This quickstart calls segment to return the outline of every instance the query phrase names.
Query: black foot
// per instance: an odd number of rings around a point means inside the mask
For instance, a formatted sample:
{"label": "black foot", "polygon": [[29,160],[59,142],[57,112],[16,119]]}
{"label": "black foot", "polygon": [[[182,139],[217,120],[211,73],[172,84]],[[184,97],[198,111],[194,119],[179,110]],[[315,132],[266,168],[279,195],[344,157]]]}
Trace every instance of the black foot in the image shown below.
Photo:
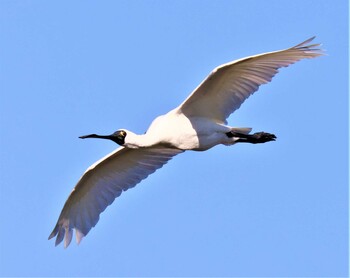
{"label": "black foot", "polygon": [[225,134],[230,138],[234,137],[238,137],[239,139],[235,142],[250,143],[255,144],[259,143],[263,143],[271,141],[275,141],[277,137],[273,134],[268,133],[264,132],[259,132],[252,134],[243,134],[235,132],[229,132]]}
{"label": "black foot", "polygon": [[263,143],[271,141],[275,141],[277,137],[273,134],[263,132],[260,132],[252,134],[252,137],[248,138],[248,142],[255,144],[256,143]]}

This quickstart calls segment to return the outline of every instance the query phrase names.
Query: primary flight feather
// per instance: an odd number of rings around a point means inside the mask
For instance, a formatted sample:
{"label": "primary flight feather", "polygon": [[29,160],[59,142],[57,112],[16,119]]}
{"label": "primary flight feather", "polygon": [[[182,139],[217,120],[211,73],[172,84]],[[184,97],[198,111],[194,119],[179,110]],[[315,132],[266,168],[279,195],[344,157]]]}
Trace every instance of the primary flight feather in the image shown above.
{"label": "primary flight feather", "polygon": [[112,140],[122,146],[95,163],[87,169],[74,188],[64,205],[56,225],[49,237],[50,239],[56,236],[56,246],[63,241],[66,248],[70,243],[75,229],[77,243],[97,224],[100,214],[124,191],[134,186],[168,162],[174,156],[187,150],[204,151],[218,144],[231,145],[238,143],[263,143],[276,140],[276,135],[264,132],[249,134],[252,128],[239,128],[228,126],[226,119],[252,94],[257,91],[260,85],[270,82],[280,67],[286,67],[302,59],[317,57],[324,54],[317,44],[310,44],[314,37],[300,44],[284,50],[266,53],[237,60],[217,67],[208,76],[190,95],[181,105],[164,115],[157,117],[152,123],[145,134],[137,135],[130,131],[123,129],[106,136],[93,134],[83,136],[79,138],[96,138]]}

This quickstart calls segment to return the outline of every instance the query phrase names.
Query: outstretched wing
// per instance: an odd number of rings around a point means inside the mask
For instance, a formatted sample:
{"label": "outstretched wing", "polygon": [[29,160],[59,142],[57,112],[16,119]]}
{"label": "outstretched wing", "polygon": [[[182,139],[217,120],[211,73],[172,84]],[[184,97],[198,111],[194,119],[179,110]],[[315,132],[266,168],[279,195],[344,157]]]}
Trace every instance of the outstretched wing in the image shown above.
{"label": "outstretched wing", "polygon": [[99,215],[113,202],[116,197],[120,196],[122,192],[134,186],[168,162],[174,156],[182,152],[182,150],[167,148],[161,146],[157,147],[135,149],[125,148],[121,147],[100,160],[87,169],[69,196],[62,210],[56,225],[49,237],[50,239],[56,236],[56,246],[64,240],[64,246],[67,247],[71,241],[74,228],[78,244],[85,235],[96,225],[99,219]]}
{"label": "outstretched wing", "polygon": [[273,77],[278,73],[278,69],[282,67],[286,67],[304,58],[314,58],[323,54],[319,44],[308,44],[315,38],[313,37],[300,44],[286,50],[276,51],[248,57],[224,64],[214,69],[210,74],[192,93],[177,109],[189,117],[204,117],[212,119],[218,122],[225,123],[229,115],[239,108],[242,103],[252,94],[257,91],[260,85],[270,82]]}

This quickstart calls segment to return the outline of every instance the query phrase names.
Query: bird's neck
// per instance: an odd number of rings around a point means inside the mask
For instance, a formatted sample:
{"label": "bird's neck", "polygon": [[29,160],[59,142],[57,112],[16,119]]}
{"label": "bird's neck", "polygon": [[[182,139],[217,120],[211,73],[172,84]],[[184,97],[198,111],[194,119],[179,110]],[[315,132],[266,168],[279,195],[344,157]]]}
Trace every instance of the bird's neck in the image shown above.
{"label": "bird's neck", "polygon": [[130,148],[135,148],[133,149],[141,148],[150,147],[158,143],[159,142],[154,142],[154,140],[151,140],[151,138],[145,134],[140,135],[127,131],[127,137],[126,135],[124,146]]}

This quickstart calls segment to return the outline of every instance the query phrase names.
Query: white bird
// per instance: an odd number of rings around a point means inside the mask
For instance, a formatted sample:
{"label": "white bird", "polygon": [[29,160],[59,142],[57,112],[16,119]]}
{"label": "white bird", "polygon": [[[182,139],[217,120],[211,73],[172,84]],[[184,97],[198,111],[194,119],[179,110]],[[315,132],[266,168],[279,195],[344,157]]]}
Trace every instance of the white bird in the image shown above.
{"label": "white bird", "polygon": [[230,114],[237,110],[250,95],[257,91],[260,85],[270,82],[280,67],[286,67],[304,58],[313,58],[324,54],[317,44],[309,44],[315,37],[288,49],[248,57],[224,64],[214,69],[209,75],[190,95],[181,105],[164,115],[158,117],[153,121],[145,134],[139,135],[125,129],[119,130],[108,136],[104,136],[93,134],[79,137],[84,138],[98,138],[112,140],[122,146],[89,167],[77,183],[64,205],[56,225],[49,237],[50,239],[56,236],[56,246],[64,240],[64,248],[70,244],[74,228],[76,232],[76,240],[78,244],[98,222],[100,214],[123,192],[134,186],[168,162],[174,156],[188,150],[203,151],[209,149],[218,144],[231,145],[239,142],[252,143],[263,143],[276,140],[276,136],[269,133],[261,132],[250,134],[251,128],[239,128],[228,126],[226,120]]}

